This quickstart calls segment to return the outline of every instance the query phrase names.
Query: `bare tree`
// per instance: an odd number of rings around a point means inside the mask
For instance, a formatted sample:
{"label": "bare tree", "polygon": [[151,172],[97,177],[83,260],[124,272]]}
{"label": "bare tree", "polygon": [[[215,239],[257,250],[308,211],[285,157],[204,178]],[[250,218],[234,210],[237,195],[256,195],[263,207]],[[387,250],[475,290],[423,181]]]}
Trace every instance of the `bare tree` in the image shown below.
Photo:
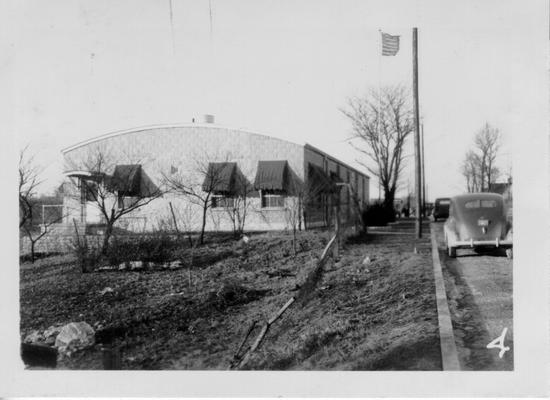
{"label": "bare tree", "polygon": [[63,212],[47,220],[44,219],[40,225],[39,207],[41,206],[41,199],[38,195],[38,187],[42,182],[40,179],[40,168],[34,161],[34,156],[30,155],[28,145],[20,151],[19,164],[19,208],[20,212],[19,221],[19,225],[20,231],[28,238],[30,245],[31,262],[34,263],[36,256],[36,246],[37,242],[48,234],[51,226],[61,221],[64,217]]}
{"label": "bare tree", "polygon": [[256,192],[253,185],[241,171],[237,168],[235,172],[235,189],[232,194],[233,195],[231,203],[226,208],[226,212],[232,223],[234,235],[237,237],[244,232],[247,217],[251,208],[250,197]]}
{"label": "bare tree", "polygon": [[217,162],[212,162],[213,157],[206,155],[199,158],[195,158],[194,163],[193,170],[183,172],[177,171],[163,172],[163,179],[168,190],[172,192],[183,196],[191,202],[201,207],[201,226],[199,240],[200,245],[204,244],[204,237],[208,210],[212,208],[213,204],[213,197],[220,192],[226,195],[231,195],[230,188],[224,187],[232,173],[231,168],[235,168],[235,163]]}
{"label": "bare tree", "polygon": [[469,193],[481,191],[481,176],[480,159],[478,155],[473,151],[469,150],[466,154],[465,158],[462,163],[461,172],[466,180],[467,190]]}
{"label": "bare tree", "polygon": [[482,179],[481,184],[481,191],[489,190],[492,182],[497,178],[499,171],[495,165],[497,154],[500,147],[500,134],[498,129],[493,127],[492,128],[487,122],[484,127],[476,134],[475,141],[475,145],[479,152],[481,157],[481,175]]}
{"label": "bare tree", "polygon": [[29,147],[27,146],[20,151],[19,162],[19,227],[21,228],[33,220],[33,206],[34,200],[37,195],[37,189],[41,182],[39,176],[40,167],[34,163],[34,156],[29,154]]}
{"label": "bare tree", "polygon": [[299,192],[296,196],[292,196],[287,198],[285,206],[285,218],[287,225],[291,226],[292,234],[292,243],[294,255],[298,254],[297,253],[297,231],[301,230],[301,226],[302,218],[304,207],[303,205],[305,191],[303,192]]}
{"label": "bare tree", "polygon": [[404,86],[398,85],[396,86],[387,86],[380,89],[371,89],[367,95],[363,97],[350,98],[346,109],[341,110],[345,116],[349,118],[352,124],[352,139],[359,139],[355,142],[350,142],[353,147],[366,156],[368,161],[357,161],[364,166],[380,181],[384,191],[384,207],[393,209],[395,195],[403,166],[403,149],[407,138],[414,128],[412,111],[409,100],[410,95]]}
{"label": "bare tree", "polygon": [[474,139],[474,148],[467,152],[461,168],[462,175],[465,176],[468,192],[480,191],[481,192],[490,190],[491,184],[497,179],[500,172],[495,164],[500,146],[500,134],[498,129],[493,127],[486,123],[484,127],[478,131]]}
{"label": "bare tree", "polygon": [[[82,176],[77,179],[72,178],[72,188],[71,192],[80,202],[82,194],[87,201],[95,206],[99,211],[102,221],[105,225],[101,253],[106,254],[115,224],[120,218],[128,215],[145,206],[154,200],[162,196],[164,192],[152,182],[148,176],[142,171],[139,163],[124,166],[126,170],[122,178],[114,175],[116,166],[114,158],[106,151],[98,147],[89,152],[86,159],[69,162],[69,169],[76,169],[86,172],[86,176]],[[140,192],[135,194],[129,186],[129,178],[140,184]]]}
{"label": "bare tree", "polygon": [[61,215],[42,224],[38,225],[33,221],[33,217],[21,228],[24,233],[29,240],[30,248],[31,262],[34,263],[36,256],[36,243],[50,232],[50,227],[55,224],[61,222],[66,215],[62,214]]}

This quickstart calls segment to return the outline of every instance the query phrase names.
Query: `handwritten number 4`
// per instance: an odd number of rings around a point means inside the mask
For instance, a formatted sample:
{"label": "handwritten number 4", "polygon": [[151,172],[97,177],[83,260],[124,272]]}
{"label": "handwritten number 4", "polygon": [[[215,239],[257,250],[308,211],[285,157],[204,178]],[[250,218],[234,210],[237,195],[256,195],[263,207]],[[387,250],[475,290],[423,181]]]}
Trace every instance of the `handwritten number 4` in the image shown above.
{"label": "handwritten number 4", "polygon": [[504,346],[504,339],[506,335],[507,331],[507,328],[504,328],[502,334],[496,339],[491,342],[486,346],[488,349],[495,348],[500,349],[499,356],[501,358],[502,358],[505,352],[511,349],[507,346]]}

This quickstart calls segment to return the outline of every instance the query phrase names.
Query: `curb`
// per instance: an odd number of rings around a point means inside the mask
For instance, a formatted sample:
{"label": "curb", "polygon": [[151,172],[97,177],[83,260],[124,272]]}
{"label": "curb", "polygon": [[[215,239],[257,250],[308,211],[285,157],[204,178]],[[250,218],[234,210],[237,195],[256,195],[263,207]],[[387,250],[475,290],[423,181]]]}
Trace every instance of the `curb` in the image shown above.
{"label": "curb", "polygon": [[448,305],[439,254],[435,233],[435,229],[431,229],[432,254],[434,273],[438,319],[440,339],[442,365],[444,371],[456,371],[461,370],[454,336],[450,313]]}

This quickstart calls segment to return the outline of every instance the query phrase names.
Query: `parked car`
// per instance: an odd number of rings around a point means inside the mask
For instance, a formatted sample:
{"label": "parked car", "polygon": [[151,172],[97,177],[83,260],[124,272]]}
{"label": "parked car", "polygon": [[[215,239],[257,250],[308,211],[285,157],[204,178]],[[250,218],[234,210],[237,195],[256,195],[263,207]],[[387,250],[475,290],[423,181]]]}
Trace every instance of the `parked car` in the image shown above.
{"label": "parked car", "polygon": [[444,218],[445,219],[449,217],[450,198],[436,198],[432,214],[434,219],[434,221],[436,221],[440,218]]}
{"label": "parked car", "polygon": [[450,199],[449,217],[444,225],[444,233],[447,250],[450,257],[456,257],[457,249],[464,248],[480,249],[495,248],[505,248],[508,257],[512,257],[512,224],[507,220],[503,197],[499,194],[489,193],[476,193],[456,196]]}

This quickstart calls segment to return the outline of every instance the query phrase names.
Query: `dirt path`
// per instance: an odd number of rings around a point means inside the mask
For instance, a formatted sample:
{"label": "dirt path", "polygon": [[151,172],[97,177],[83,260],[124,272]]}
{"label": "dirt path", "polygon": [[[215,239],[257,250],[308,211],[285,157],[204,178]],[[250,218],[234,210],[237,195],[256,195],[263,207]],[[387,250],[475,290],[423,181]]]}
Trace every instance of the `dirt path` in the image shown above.
{"label": "dirt path", "polygon": [[[484,254],[479,254],[471,250],[459,250],[457,258],[453,259],[446,256],[443,235],[443,223],[434,223],[433,228],[437,233],[439,248],[449,303],[451,311],[461,366],[463,370],[513,370],[513,329],[512,260],[507,259],[503,250]],[[508,328],[504,340],[504,346],[508,346],[511,350],[505,352],[502,358],[499,357],[499,349],[486,349],[488,344],[502,335],[504,328]]]}

